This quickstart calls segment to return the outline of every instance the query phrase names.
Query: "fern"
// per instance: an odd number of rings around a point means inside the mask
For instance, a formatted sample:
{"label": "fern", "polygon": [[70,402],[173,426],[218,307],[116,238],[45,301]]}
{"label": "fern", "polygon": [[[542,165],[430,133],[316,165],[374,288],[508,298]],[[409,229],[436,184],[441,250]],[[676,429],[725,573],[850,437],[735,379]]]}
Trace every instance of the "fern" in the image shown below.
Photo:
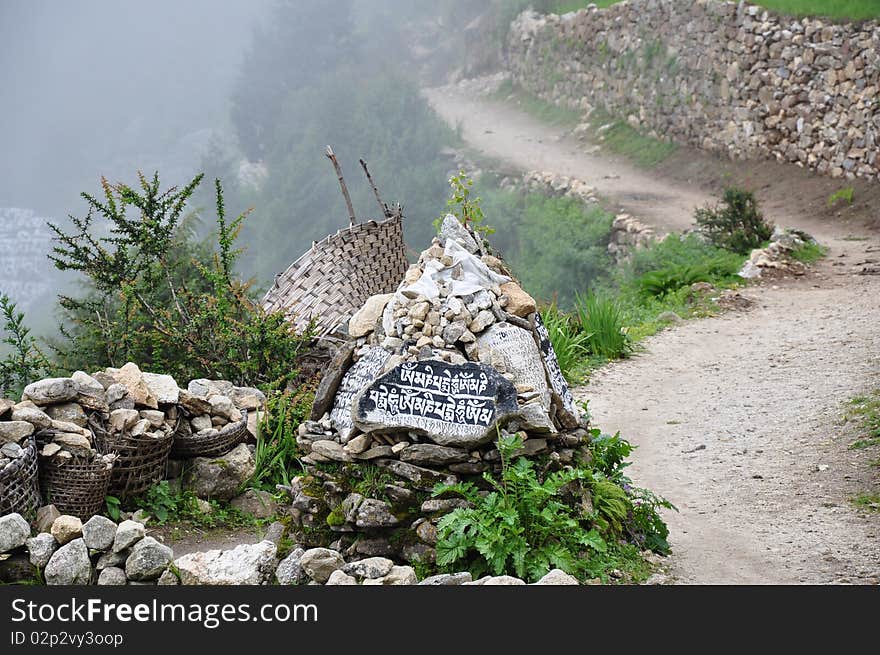
{"label": "fern", "polygon": [[602,552],[607,547],[603,539],[590,523],[591,517],[580,511],[575,504],[563,502],[564,490],[575,482],[589,479],[591,472],[581,469],[570,469],[550,473],[543,481],[539,479],[532,461],[524,458],[514,459],[515,453],[523,447],[519,435],[500,437],[497,445],[503,462],[500,480],[487,473],[483,477],[492,490],[483,497],[472,483],[436,486],[432,495],[459,495],[474,504],[473,508],[459,508],[444,516],[438,523],[437,563],[442,568],[451,569],[465,564],[476,577],[487,572],[496,575],[507,573],[532,580],[538,579],[554,567],[574,574],[582,572],[591,551]]}

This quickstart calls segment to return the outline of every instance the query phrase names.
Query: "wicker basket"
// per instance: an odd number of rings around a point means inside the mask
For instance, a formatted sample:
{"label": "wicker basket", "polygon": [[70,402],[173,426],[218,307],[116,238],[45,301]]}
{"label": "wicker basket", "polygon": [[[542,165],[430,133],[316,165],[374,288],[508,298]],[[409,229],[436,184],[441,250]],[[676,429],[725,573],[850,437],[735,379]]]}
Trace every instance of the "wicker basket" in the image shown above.
{"label": "wicker basket", "polygon": [[0,515],[12,513],[18,513],[29,519],[34,518],[37,508],[41,505],[38,484],[38,474],[36,442],[34,437],[30,437],[23,456],[18,458],[0,470]]}
{"label": "wicker basket", "polygon": [[108,493],[121,499],[139,496],[164,478],[167,463],[174,438],[174,432],[158,440],[152,437],[134,437],[124,433],[116,435],[110,433],[93,415],[90,419],[90,426],[95,436],[95,444],[101,453],[114,453],[118,455],[112,470]]}
{"label": "wicker basket", "polygon": [[265,295],[262,304],[267,312],[282,311],[298,330],[304,330],[313,318],[316,322],[316,328],[320,336],[331,333],[337,326],[362,307],[363,303],[372,295],[394,291],[403,278],[407,268],[406,249],[403,239],[401,216],[397,216],[381,222],[370,221],[348,227],[316,243],[283,273],[277,276],[274,284]]}
{"label": "wicker basket", "polygon": [[101,511],[110,485],[112,467],[99,458],[88,459],[75,456],[71,461],[59,462],[52,458],[41,461],[39,465],[39,480],[41,493],[46,500],[56,506],[61,513],[76,516],[85,521]]}
{"label": "wicker basket", "polygon": [[247,437],[247,411],[242,409],[242,417],[240,421],[225,426],[216,434],[211,436],[185,435],[178,432],[175,436],[171,453],[174,458],[183,459],[198,457],[214,457],[228,452]]}

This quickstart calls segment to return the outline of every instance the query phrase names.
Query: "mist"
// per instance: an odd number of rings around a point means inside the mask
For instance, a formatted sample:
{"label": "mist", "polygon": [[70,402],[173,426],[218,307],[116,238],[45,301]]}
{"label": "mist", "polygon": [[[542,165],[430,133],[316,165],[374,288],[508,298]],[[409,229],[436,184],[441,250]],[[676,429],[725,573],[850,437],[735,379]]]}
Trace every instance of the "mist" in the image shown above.
{"label": "mist", "polygon": [[254,27],[270,4],[265,0],[119,2],[111,0],[83,0],[75,2],[50,2],[42,0],[5,0],[0,6],[0,86],[4,91],[0,111],[0,207],[25,207],[47,216],[60,216],[76,208],[78,192],[94,189],[102,174],[112,180],[131,175],[136,169],[164,171],[171,178],[182,178],[197,169],[204,144],[227,122],[229,93]]}

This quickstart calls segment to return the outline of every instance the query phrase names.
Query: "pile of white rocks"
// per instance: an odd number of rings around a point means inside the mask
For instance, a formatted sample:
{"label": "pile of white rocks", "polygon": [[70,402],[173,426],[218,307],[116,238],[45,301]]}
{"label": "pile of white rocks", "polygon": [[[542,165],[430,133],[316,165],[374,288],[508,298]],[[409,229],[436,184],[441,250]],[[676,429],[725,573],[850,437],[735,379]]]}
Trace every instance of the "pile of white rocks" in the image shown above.
{"label": "pile of white rocks", "polygon": [[144,525],[131,519],[118,523],[97,514],[84,523],[77,517],[61,514],[51,505],[40,509],[37,520],[37,534],[32,537],[30,524],[20,515],[14,513],[0,517],[0,569],[7,574],[6,582],[11,581],[8,576],[21,569],[16,563],[27,564],[39,570],[47,585],[138,585],[177,584],[177,577],[168,569],[173,558],[172,549],[146,534]]}
{"label": "pile of white rocks", "polygon": [[[31,436],[36,435],[40,462],[62,467],[67,462],[75,460],[79,463],[99,460],[109,468],[117,458],[113,453],[104,452],[90,425],[91,418],[107,429],[111,437],[121,435],[138,440],[164,440],[174,435],[210,438],[228,425],[240,422],[247,410],[247,431],[252,442],[256,439],[258,422],[266,407],[266,396],[259,389],[237,386],[225,380],[198,379],[190,381],[184,390],[171,376],[141,371],[135,363],[128,363],[120,368],[108,368],[89,374],[79,370],[70,376],[40,380],[27,385],[19,401],[0,398],[0,469],[23,456]],[[186,468],[181,461],[169,463],[168,475],[203,498],[230,500],[253,473],[255,465],[252,446],[240,443],[219,458],[231,464],[218,471],[217,458],[194,458]]]}
{"label": "pile of white rocks", "polygon": [[738,274],[741,278],[750,279],[772,276],[784,276],[788,275],[801,276],[806,273],[807,267],[801,262],[791,257],[793,252],[803,247],[809,243],[816,244],[816,240],[808,234],[799,230],[788,229],[776,225],[769,244],[765,248],[754,249]]}

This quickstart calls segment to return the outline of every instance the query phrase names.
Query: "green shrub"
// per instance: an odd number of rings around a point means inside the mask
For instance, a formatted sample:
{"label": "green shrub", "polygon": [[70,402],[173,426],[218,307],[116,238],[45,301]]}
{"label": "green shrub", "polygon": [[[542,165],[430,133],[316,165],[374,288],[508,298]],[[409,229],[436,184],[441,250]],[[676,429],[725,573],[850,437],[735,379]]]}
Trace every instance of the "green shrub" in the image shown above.
{"label": "green shrub", "polygon": [[700,281],[716,284],[735,281],[743,262],[742,256],[703,242],[698,236],[691,234],[683,237],[670,236],[645,248],[633,252],[631,261],[621,277],[619,284],[626,290],[633,291],[645,297],[657,297],[666,295]]}
{"label": "green shrub", "polygon": [[554,299],[561,308],[568,309],[573,306],[576,293],[607,277],[614,264],[607,250],[612,230],[613,215],[598,206],[586,206],[579,200],[563,197],[549,197],[541,193],[519,193],[500,190],[490,190],[481,194],[483,211],[489,221],[498,230],[492,239],[492,246],[500,251],[525,288],[536,298],[549,302]]}
{"label": "green shrub", "polygon": [[729,187],[724,190],[721,203],[714,207],[698,208],[694,211],[697,225],[713,244],[721,248],[742,254],[748,254],[751,250],[759,247],[771,237],[774,227],[765,221],[753,193],[736,187]]}
{"label": "green shrub", "polygon": [[[159,526],[173,522],[187,522],[204,528],[227,527],[239,527],[256,523],[256,519],[227,504],[215,500],[200,502],[196,495],[190,491],[176,492],[172,490],[168,481],[164,480],[149,488],[141,497],[130,501],[131,509],[141,509],[150,515]],[[108,509],[112,519],[115,513],[118,521],[118,503],[108,503]],[[204,511],[204,502],[210,506],[210,511]]]}
{"label": "green shrub", "polygon": [[613,299],[590,292],[584,295],[576,295],[576,310],[582,334],[585,338],[588,350],[594,355],[609,359],[615,359],[626,356],[631,350],[631,344],[625,330],[623,317],[620,307]]}
{"label": "green shrub", "polygon": [[831,208],[841,200],[845,201],[848,205],[852,205],[854,200],[854,194],[855,190],[854,187],[850,186],[841,189],[829,196],[827,202],[828,207]]}
{"label": "green shrub", "polygon": [[197,176],[183,188],[160,189],[158,173],[150,180],[139,174],[139,189],[102,180],[103,198],[82,193],[90,209],[84,218],[70,216],[75,230],[69,233],[51,224],[58,243],[51,258],[57,268],[85,274],[90,292],[85,298],[61,297],[61,304],[67,315],[62,330],[68,341],[57,348],[60,366],[68,369],[119,365],[133,360],[146,369],[168,373],[181,380],[203,377],[228,379],[237,384],[280,386],[295,378],[298,355],[311,336],[295,334],[281,313],[267,314],[251,296],[250,285],[233,274],[239,252],[236,242],[245,214],[227,222],[220,180],[215,181],[216,223],[216,246],[194,240],[192,226],[183,213],[203,177]]}
{"label": "green shrub", "polygon": [[26,325],[24,313],[17,310],[16,304],[5,294],[0,294],[0,312],[4,325],[2,330],[5,334],[0,343],[9,346],[9,351],[0,361],[0,398],[6,396],[18,398],[26,385],[49,373],[50,365]]}

